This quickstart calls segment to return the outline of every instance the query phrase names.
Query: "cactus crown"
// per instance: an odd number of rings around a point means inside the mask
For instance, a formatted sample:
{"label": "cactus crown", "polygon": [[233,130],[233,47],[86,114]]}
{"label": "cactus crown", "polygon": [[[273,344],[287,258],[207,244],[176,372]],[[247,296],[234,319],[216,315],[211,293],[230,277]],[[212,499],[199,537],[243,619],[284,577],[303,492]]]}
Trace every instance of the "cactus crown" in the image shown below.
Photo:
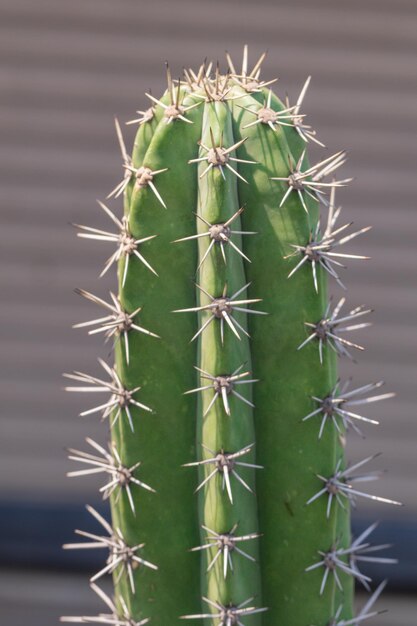
{"label": "cactus crown", "polygon": [[[311,165],[305,152],[309,142],[324,146],[306,120],[303,104],[310,77],[295,104],[280,101],[260,75],[264,54],[250,70],[246,48],[240,70],[227,55],[229,71],[221,75],[219,67],[204,63],[197,72],[186,70],[182,80],[174,81],[167,68],[168,87],[161,100],[147,93],[151,106],[128,124],[139,124],[132,155],[127,152],[118,121],[116,128],[122,155],[123,177],[107,197],[125,197],[122,217],[99,202],[114,227],[108,231],[80,225],[78,236],[114,245],[101,274],[118,264],[118,295],[111,293],[109,302],[81,289],[78,293],[106,311],[102,318],[76,325],[115,341],[115,367],[101,361],[103,379],[76,371],[66,376],[77,383],[68,390],[109,393],[98,405],[80,415],[99,414],[108,421],[111,435],[108,450],[87,438],[91,451],[70,450],[70,458],[84,467],[69,474],[106,473],[102,496],[111,500],[112,525],[89,506],[98,524],[98,534],[76,531],[88,541],[66,547],[105,548],[109,553],[104,568],[91,578],[92,586],[110,611],[99,616],[66,619],[128,626],[177,624],[182,619],[218,626],[288,625],[299,626],[353,625],[377,614],[371,609],[383,586],[378,588],[357,618],[352,617],[353,579],[369,588],[370,579],[359,569],[361,559],[379,561],[368,541],[373,525],[353,541],[350,535],[350,506],[358,496],[371,497],[355,488],[355,481],[373,480],[377,474],[359,475],[354,473],[373,456],[349,468],[344,459],[345,433],[370,420],[352,408],[393,395],[372,393],[383,383],[373,383],[351,390],[337,379],[337,358],[362,349],[348,334],[369,325],[361,318],[371,311],[360,307],[343,314],[344,297],[334,306],[329,303],[327,285],[329,278],[340,284],[339,271],[344,258],[366,258],[345,253],[343,246],[367,229],[349,233],[349,224],[336,225],[341,209],[335,204],[335,190],[349,181],[335,177],[346,156],[342,151]],[[116,592],[114,602],[94,583],[105,573],[113,574]],[[327,219],[320,220],[319,205],[323,205]]]}

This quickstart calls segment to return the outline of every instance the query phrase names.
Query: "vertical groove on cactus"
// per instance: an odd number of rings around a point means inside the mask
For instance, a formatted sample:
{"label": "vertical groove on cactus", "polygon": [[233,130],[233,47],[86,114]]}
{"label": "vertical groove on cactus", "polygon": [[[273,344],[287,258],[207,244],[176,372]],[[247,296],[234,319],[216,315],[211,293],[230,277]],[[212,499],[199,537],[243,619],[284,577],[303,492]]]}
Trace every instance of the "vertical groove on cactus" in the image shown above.
{"label": "vertical groove on cactus", "polygon": [[[356,406],[392,397],[390,393],[373,395],[383,382],[372,383],[350,390],[337,379],[337,358],[363,348],[344,334],[368,326],[361,318],[371,311],[360,307],[343,314],[344,296],[334,308],[328,298],[329,277],[344,288],[338,273],[342,258],[366,259],[338,248],[370,228],[346,234],[349,224],[335,226],[341,209],[335,205],[335,190],[350,179],[330,179],[346,159],[341,151],[310,166],[306,153],[308,141],[323,146],[302,111],[308,78],[295,105],[281,102],[259,76],[264,54],[250,71],[245,47],[242,69],[237,70],[228,54],[229,72],[224,75],[205,63],[198,71],[184,70],[185,81],[173,81],[167,67],[168,89],[160,100],[147,93],[152,105],[131,122],[139,125],[131,157],[127,151],[118,120],[115,125],[125,174],[107,198],[124,197],[124,214],[120,218],[104,204],[99,204],[116,227],[115,233],[80,225],[79,236],[117,245],[101,274],[117,262],[119,291],[109,302],[78,288],[77,293],[106,310],[104,317],[75,325],[115,340],[115,368],[101,361],[107,380],[77,372],[66,375],[79,384],[68,390],[109,392],[110,398],[81,414],[99,413],[110,422],[111,439],[108,450],[87,437],[90,451],[69,450],[70,459],[81,464],[70,476],[104,472],[106,479],[99,492],[111,502],[112,526],[89,506],[89,511],[108,534],[102,536],[76,531],[86,541],[65,546],[108,548],[108,558],[103,569],[91,578],[93,589],[111,611],[98,617],[63,618],[129,626],[166,626],[184,619],[215,626],[296,626],[352,624],[378,614],[371,609],[386,583],[377,588],[357,617],[353,618],[353,585],[355,578],[369,589],[370,580],[359,569],[361,559],[390,562],[394,559],[368,555],[385,547],[368,544],[374,524],[352,541],[350,533],[350,505],[358,496],[396,505],[400,503],[356,490],[355,482],[375,479],[379,473],[356,474],[374,456],[347,467],[344,454],[346,432],[362,422],[378,423],[357,413]],[[114,574],[115,600],[108,598],[95,583],[105,572]],[[327,223],[321,228],[319,204],[327,205]]]}

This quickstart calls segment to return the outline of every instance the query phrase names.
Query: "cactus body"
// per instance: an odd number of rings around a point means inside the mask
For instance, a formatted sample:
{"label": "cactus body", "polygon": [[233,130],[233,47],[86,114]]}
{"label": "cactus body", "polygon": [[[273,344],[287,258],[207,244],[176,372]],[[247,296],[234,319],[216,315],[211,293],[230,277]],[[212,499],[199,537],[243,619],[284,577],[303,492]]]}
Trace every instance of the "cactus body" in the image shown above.
{"label": "cactus body", "polygon": [[[343,320],[329,312],[327,280],[338,268],[322,255],[327,235],[333,251],[334,189],[347,181],[328,181],[343,160],[342,152],[311,168],[305,153],[307,139],[317,141],[297,106],[282,103],[259,78],[260,62],[248,73],[246,62],[238,73],[229,58],[232,74],[211,77],[209,68],[187,73],[184,82],[173,83],[168,73],[168,92],[141,117],[132,156],[128,156],[118,127],[125,177],[113,195],[124,193],[124,236],[116,241],[119,284],[119,318],[101,323],[105,332],[116,338],[112,405],[103,408],[111,429],[112,486],[104,494],[110,495],[112,520],[110,553],[107,570],[115,575],[116,605],[108,605],[122,624],[175,625],[182,618],[209,625],[320,626],[352,619],[353,580],[356,574],[350,554],[350,500],[327,482],[322,495],[314,497],[337,470],[344,481],[344,436],[353,419],[337,411],[337,356],[351,346],[336,332]],[[325,233],[319,235],[319,203],[330,204],[331,218]],[[366,312],[360,309],[347,314],[345,326]],[[92,228],[81,227],[81,236],[96,238]],[[96,384],[75,373],[70,378]]]}

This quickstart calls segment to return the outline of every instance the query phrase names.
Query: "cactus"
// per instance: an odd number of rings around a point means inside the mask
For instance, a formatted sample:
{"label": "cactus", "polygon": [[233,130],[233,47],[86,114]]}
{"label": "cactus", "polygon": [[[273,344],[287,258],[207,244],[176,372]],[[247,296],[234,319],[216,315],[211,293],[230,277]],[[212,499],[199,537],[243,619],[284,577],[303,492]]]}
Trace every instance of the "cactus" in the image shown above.
{"label": "cactus", "polygon": [[[342,285],[338,272],[344,258],[366,258],[345,253],[342,246],[369,229],[348,232],[349,224],[336,225],[341,209],[335,204],[335,191],[350,180],[333,178],[346,159],[342,151],[311,165],[305,152],[310,141],[322,146],[302,109],[309,78],[295,105],[280,101],[260,75],[264,54],[250,71],[245,50],[242,68],[236,69],[229,55],[226,75],[206,63],[197,72],[185,71],[183,80],[173,81],[167,68],[168,88],[160,100],[149,94],[150,108],[140,112],[132,156],[128,154],[117,119],[116,129],[121,149],[124,176],[108,197],[125,197],[122,217],[100,202],[114,229],[107,231],[79,225],[79,236],[116,245],[101,274],[118,265],[118,295],[111,293],[109,302],[81,289],[78,293],[106,311],[99,319],[76,325],[115,341],[115,366],[102,362],[103,378],[77,372],[65,375],[76,383],[68,391],[103,392],[99,405],[80,414],[101,414],[111,427],[108,450],[88,438],[89,451],[70,450],[70,458],[82,464],[71,476],[102,472],[107,476],[101,494],[110,500],[112,524],[88,506],[97,523],[97,535],[79,530],[80,543],[65,546],[103,548],[109,552],[104,568],[91,577],[92,587],[111,612],[99,616],[62,619],[134,626],[179,624],[181,619],[208,625],[320,626],[356,624],[377,614],[369,610],[383,587],[379,587],[356,619],[352,614],[353,587],[355,579],[369,589],[369,578],[360,571],[361,559],[390,562],[373,554],[384,546],[369,546],[372,525],[354,540],[350,532],[350,506],[359,496],[399,504],[358,490],[354,482],[375,479],[378,473],[355,474],[373,456],[349,467],[344,454],[346,432],[372,420],[357,413],[357,406],[393,396],[374,392],[382,383],[371,383],[351,390],[337,378],[337,358],[362,349],[348,334],[369,325],[361,318],[371,312],[361,306],[343,314],[344,296],[334,307],[328,296],[328,279]],[[115,600],[109,599],[95,582],[108,572],[114,576]]]}

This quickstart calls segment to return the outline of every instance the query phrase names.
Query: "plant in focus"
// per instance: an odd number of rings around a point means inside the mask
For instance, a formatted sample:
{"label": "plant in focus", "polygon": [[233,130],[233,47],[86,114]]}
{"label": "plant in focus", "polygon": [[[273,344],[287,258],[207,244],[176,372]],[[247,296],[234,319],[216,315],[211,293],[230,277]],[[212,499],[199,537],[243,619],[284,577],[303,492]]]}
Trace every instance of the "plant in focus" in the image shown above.
{"label": "plant in focus", "polygon": [[[98,396],[98,404],[80,413],[101,415],[111,432],[107,449],[87,438],[87,450],[70,450],[70,458],[80,466],[69,475],[104,474],[101,495],[111,503],[111,524],[91,507],[87,507],[97,524],[96,534],[77,529],[80,541],[65,547],[102,549],[106,556],[102,569],[91,577],[92,588],[105,604],[104,612],[96,617],[63,617],[63,621],[114,624],[118,626],[166,626],[187,621],[208,626],[344,626],[359,624],[378,613],[372,608],[385,583],[376,588],[357,617],[353,613],[353,588],[356,580],[371,592],[371,580],[362,570],[362,561],[390,562],[371,541],[372,525],[356,538],[350,535],[350,508],[359,498],[398,503],[363,492],[361,483],[378,478],[378,472],[363,470],[373,456],[349,467],[345,459],[346,433],[374,421],[359,412],[361,407],[394,395],[378,391],[383,382],[368,383],[352,388],[338,377],[337,360],[364,349],[351,336],[368,325],[368,308],[345,306],[345,296],[332,303],[328,296],[329,280],[344,288],[339,275],[346,259],[366,259],[348,252],[348,242],[369,229],[354,230],[341,220],[334,192],[350,181],[338,176],[346,154],[340,151],[310,164],[306,151],[311,142],[323,147],[303,110],[308,78],[296,103],[282,102],[260,76],[264,54],[250,71],[245,47],[241,70],[227,55],[228,71],[221,75],[218,66],[203,64],[197,72],[186,70],[182,79],[174,81],[167,69],[168,87],[160,100],[147,93],[150,106],[129,123],[139,125],[131,154],[127,151],[118,122],[116,128],[122,155],[123,177],[107,198],[124,200],[123,212],[99,202],[109,221],[108,231],[80,224],[78,236],[101,244],[110,254],[100,275],[117,266],[118,290],[105,299],[80,289],[78,293],[102,311],[97,319],[76,325],[114,341],[114,363],[100,362],[101,374],[69,373],[70,390]],[[113,574],[116,596],[111,600],[96,583],[106,574]]]}

